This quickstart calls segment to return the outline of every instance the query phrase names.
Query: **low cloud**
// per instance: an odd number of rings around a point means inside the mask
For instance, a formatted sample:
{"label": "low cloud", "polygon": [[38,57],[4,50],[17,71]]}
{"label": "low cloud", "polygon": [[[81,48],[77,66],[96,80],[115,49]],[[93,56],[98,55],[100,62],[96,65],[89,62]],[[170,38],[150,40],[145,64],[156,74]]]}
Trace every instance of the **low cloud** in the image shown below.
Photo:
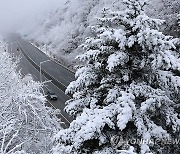
{"label": "low cloud", "polygon": [[55,9],[59,6],[65,2],[65,0],[0,0],[0,30],[9,30],[13,31],[17,30],[22,27],[26,25],[32,26],[36,21],[35,20],[39,19],[39,21],[42,17],[44,15],[50,12],[50,10]]}

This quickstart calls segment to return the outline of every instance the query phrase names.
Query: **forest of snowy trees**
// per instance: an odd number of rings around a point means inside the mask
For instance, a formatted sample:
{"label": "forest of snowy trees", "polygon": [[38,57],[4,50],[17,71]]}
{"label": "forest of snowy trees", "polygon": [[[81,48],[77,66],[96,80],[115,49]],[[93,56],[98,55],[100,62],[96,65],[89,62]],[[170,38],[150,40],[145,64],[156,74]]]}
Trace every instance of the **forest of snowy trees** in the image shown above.
{"label": "forest of snowy trees", "polygon": [[[70,52],[70,57],[78,55],[75,60],[78,64],[75,76],[76,80],[70,83],[66,90],[66,93],[73,97],[66,102],[65,111],[74,118],[69,127],[65,129],[61,128],[59,120],[52,113],[54,110],[45,106],[46,99],[42,92],[43,84],[33,81],[32,75],[22,76],[21,71],[17,71],[18,60],[7,52],[7,44],[0,41],[0,118],[0,154],[111,154],[178,154],[180,151],[180,53],[180,42],[179,38],[173,37],[168,34],[165,20],[157,19],[149,16],[151,12],[147,10],[149,6],[145,0],[118,0],[113,3],[97,0],[78,1],[82,3],[82,8],[73,17],[80,16],[77,21],[71,17],[71,21],[82,24],[76,27],[68,27],[65,20],[57,18],[56,20],[52,16],[54,23],[46,21],[42,28],[42,33],[37,40],[42,43],[39,39],[43,39],[44,35],[51,34],[44,42],[49,48],[54,47],[60,50],[64,49],[64,53]],[[70,12],[66,12],[67,8],[74,6],[68,4],[73,3],[75,8],[79,8],[79,4],[71,1],[67,1],[66,6],[60,13],[66,13],[64,17],[73,15]],[[175,11],[176,17],[174,28],[177,33],[173,36],[178,36],[180,24],[180,17],[179,13]],[[67,27],[62,35],[58,32],[62,25]],[[51,24],[59,24],[59,20],[63,21],[55,30]],[[33,33],[33,39],[40,33],[37,30],[37,34]],[[49,29],[46,34],[43,33],[44,28]],[[59,40],[63,40],[62,44],[59,45]],[[164,1],[166,5],[170,1]],[[62,37],[63,34],[68,37]],[[99,9],[102,4],[103,8]],[[172,30],[169,34],[173,34]]]}
{"label": "forest of snowy trees", "polygon": [[[77,61],[73,58],[84,51],[77,47],[84,42],[86,37],[92,34],[89,26],[92,26],[97,23],[96,18],[100,16],[101,12],[104,7],[114,9],[124,10],[124,7],[121,0],[67,0],[65,4],[64,0],[63,0],[62,5],[51,11],[48,16],[41,18],[43,19],[33,23],[30,29],[28,25],[19,31],[23,34],[27,34],[27,38],[33,40],[37,45],[43,49],[44,44],[45,46],[44,51],[48,53],[57,57],[61,62],[64,60],[64,64],[73,66],[77,64]],[[161,27],[161,31],[168,35],[172,35],[179,38],[180,32],[177,33],[178,28],[177,25],[177,16],[179,12],[180,8],[180,0],[149,0],[147,5],[145,7],[145,12],[151,17],[165,20],[165,23]]]}
{"label": "forest of snowy trees", "polygon": [[53,146],[52,142],[52,138],[54,134],[61,129],[57,118],[52,115],[52,109],[45,107],[46,100],[42,93],[42,85],[34,81],[30,75],[28,75],[22,78],[21,73],[16,71],[17,69],[18,61],[14,62],[11,61],[13,57],[7,52],[7,45],[0,41],[0,95],[0,154],[20,154],[31,153],[29,154],[38,153],[49,153]]}

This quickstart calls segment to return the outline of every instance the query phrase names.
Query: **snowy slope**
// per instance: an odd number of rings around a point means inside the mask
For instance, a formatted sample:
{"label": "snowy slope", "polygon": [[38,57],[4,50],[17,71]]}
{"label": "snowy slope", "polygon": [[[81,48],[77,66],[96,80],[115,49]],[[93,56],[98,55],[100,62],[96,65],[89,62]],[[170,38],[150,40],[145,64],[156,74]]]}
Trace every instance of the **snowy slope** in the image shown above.
{"label": "snowy slope", "polygon": [[[41,48],[45,44],[47,44],[46,50],[47,50],[61,61],[64,60],[71,64],[76,62],[74,59],[77,54],[81,53],[80,49],[77,49],[79,45],[83,43],[86,37],[90,35],[89,25],[93,25],[96,21],[96,17],[98,17],[104,7],[112,7],[116,8],[117,7],[122,9],[122,5],[117,1],[112,4],[112,0],[68,0],[65,4],[60,6],[55,10],[51,11],[51,13],[47,17],[40,21],[32,28],[27,29],[22,32],[23,34],[27,34],[28,38],[34,40]],[[172,4],[170,0],[151,0],[147,9],[148,14],[152,16],[167,20],[166,30],[174,28],[176,16],[179,10],[180,6],[180,0],[174,0]],[[173,29],[170,34],[174,34]]]}
{"label": "snowy slope", "polygon": [[64,6],[59,6],[59,8],[51,12],[47,18],[42,21],[40,21],[38,26],[33,27],[37,29],[35,31],[33,28],[28,31],[23,31],[23,34],[27,34],[29,39],[33,39],[41,45],[46,44],[48,44],[48,49],[50,50],[60,59],[70,60],[71,64],[74,60],[74,57],[81,52],[76,50],[79,45],[83,42],[84,42],[85,38],[90,34],[89,25],[93,25],[103,8],[106,7],[110,6],[111,2],[111,0],[85,0],[87,1],[79,0],[72,0],[74,1],[69,1],[65,3],[64,2]]}

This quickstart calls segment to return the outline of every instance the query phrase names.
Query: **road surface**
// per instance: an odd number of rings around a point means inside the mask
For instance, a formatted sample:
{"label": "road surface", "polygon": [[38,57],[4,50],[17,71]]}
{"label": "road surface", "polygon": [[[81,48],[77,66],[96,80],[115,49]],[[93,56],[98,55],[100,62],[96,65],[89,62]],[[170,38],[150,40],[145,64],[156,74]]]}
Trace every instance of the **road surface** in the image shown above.
{"label": "road surface", "polygon": [[[42,77],[42,81],[47,81],[51,80],[51,82],[47,82],[45,87],[44,85],[44,90],[45,94],[48,90],[55,92],[58,98],[58,99],[54,101],[52,100],[48,100],[48,104],[47,105],[52,107],[56,109],[60,109],[61,111],[60,117],[61,119],[64,123],[64,128],[68,127],[72,119],[66,112],[64,112],[65,103],[69,98],[70,100],[70,96],[67,96],[64,92],[69,83],[74,80],[74,73],[56,62],[52,60],[43,53],[38,49],[28,42],[20,37],[19,35],[13,34],[9,36],[8,36],[7,40],[9,45],[8,50],[15,57],[20,57],[19,70],[21,70],[22,74],[24,75],[31,74],[36,81],[40,81],[40,64],[41,62]],[[46,62],[43,61],[48,61]]]}

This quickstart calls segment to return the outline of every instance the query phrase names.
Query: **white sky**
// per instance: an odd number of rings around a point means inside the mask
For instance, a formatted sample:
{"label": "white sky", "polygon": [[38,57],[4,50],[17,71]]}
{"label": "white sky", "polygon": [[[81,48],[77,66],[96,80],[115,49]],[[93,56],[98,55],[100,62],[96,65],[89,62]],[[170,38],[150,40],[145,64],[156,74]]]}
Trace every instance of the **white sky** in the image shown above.
{"label": "white sky", "polygon": [[52,9],[55,9],[55,7],[59,6],[67,0],[0,0],[0,29],[6,28],[16,29],[20,24],[24,24],[28,22],[33,24],[33,20],[39,18],[42,14],[43,13],[48,12]]}

